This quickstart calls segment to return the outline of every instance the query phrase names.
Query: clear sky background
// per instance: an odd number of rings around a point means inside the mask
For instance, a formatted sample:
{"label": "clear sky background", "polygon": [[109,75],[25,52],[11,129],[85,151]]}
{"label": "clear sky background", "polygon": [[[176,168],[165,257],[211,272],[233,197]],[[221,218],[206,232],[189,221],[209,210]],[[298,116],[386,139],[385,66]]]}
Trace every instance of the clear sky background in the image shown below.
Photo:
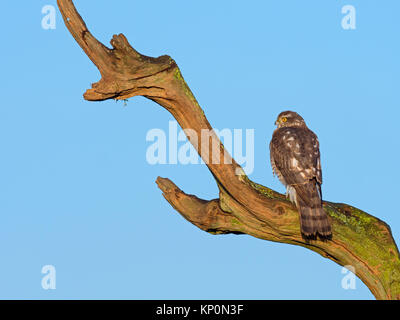
{"label": "clear sky background", "polygon": [[[2,34],[1,54],[0,161],[0,298],[139,299],[373,299],[372,294],[358,278],[355,290],[343,290],[341,267],[315,253],[300,247],[264,241],[244,235],[213,236],[198,229],[185,220],[165,201],[155,183],[157,176],[168,177],[186,192],[208,200],[217,197],[217,186],[205,165],[150,165],[146,160],[146,133],[155,127],[167,131],[171,115],[156,104],[141,97],[130,99],[126,105],[112,101],[92,103],[83,100],[82,93],[99,79],[99,73],[65,28],[58,10],[56,30],[41,29],[42,7],[57,1],[3,1],[0,23]],[[93,34],[107,45],[113,34],[123,32],[138,51],[149,56],[168,54],[174,58],[214,129],[255,129],[255,167],[249,178],[283,193],[285,188],[272,175],[268,147],[277,113],[291,108],[301,114],[320,139],[324,180],[323,191],[326,200],[351,204],[389,223],[395,238],[399,243],[400,219],[398,210],[399,106],[400,45],[398,39],[400,2],[395,0],[213,1],[98,1],[76,0],[76,5]],[[357,30],[343,30],[341,7],[352,4],[357,11]],[[56,290],[44,290],[41,286],[43,265],[54,265],[56,269]]]}

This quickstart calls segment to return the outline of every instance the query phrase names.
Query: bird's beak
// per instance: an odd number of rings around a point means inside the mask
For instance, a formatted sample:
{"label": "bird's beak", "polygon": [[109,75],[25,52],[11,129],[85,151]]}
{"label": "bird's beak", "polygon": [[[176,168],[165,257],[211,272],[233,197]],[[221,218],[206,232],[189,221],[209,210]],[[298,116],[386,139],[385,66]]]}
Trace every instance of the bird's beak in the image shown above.
{"label": "bird's beak", "polygon": [[276,127],[279,123],[279,121],[277,119],[275,122]]}

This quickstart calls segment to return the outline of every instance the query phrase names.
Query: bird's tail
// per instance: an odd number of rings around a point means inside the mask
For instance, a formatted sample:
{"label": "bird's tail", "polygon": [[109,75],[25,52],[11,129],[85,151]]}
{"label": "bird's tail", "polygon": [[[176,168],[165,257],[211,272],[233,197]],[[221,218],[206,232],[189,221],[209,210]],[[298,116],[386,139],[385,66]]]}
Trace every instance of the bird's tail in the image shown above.
{"label": "bird's tail", "polygon": [[310,207],[300,206],[299,210],[300,212],[301,233],[307,238],[316,238],[318,234],[322,239],[330,239],[332,236],[331,226],[326,213],[322,207],[316,207],[312,208]]}

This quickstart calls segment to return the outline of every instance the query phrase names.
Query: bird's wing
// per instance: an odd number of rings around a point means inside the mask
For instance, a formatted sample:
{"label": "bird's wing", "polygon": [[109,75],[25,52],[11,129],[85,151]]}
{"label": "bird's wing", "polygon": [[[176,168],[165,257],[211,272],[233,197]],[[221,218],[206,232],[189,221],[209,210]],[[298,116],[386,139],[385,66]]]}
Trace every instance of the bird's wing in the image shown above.
{"label": "bird's wing", "polygon": [[310,130],[306,128],[282,128],[275,130],[270,144],[271,162],[275,168],[282,176],[287,185],[300,185],[308,182],[314,179],[320,184],[322,184],[322,173],[320,159],[319,144],[317,136]]}

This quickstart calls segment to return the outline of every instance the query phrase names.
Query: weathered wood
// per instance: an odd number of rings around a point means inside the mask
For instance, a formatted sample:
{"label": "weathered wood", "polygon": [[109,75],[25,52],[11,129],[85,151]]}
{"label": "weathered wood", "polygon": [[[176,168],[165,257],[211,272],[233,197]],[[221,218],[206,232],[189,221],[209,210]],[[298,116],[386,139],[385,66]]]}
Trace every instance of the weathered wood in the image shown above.
{"label": "weathered wood", "polygon": [[[212,129],[202,110],[184,79],[175,61],[169,55],[156,58],[144,56],[131,47],[124,35],[114,35],[111,41],[111,49],[103,45],[90,33],[71,0],[57,0],[66,25],[72,35],[101,73],[102,79],[85,92],[84,99],[92,101],[100,101],[110,99],[122,100],[139,95],[153,100],[171,113],[183,129],[191,128],[196,133],[199,140],[193,144],[215,178],[220,191],[219,198],[208,201],[186,194],[168,179],[158,178],[157,183],[167,201],[186,219],[204,231],[215,234],[247,234],[261,239],[303,246],[343,266],[349,265],[354,268],[357,276],[366,284],[377,299],[400,299],[400,259],[399,252],[388,225],[377,218],[349,205],[325,202],[324,206],[332,223],[333,237],[331,241],[309,240],[303,239],[300,232],[299,219],[296,209],[284,196],[268,188],[251,181],[225,149],[215,133],[209,138],[209,148],[202,148],[203,144],[201,131]],[[217,141],[217,152],[212,152],[212,140]]]}

